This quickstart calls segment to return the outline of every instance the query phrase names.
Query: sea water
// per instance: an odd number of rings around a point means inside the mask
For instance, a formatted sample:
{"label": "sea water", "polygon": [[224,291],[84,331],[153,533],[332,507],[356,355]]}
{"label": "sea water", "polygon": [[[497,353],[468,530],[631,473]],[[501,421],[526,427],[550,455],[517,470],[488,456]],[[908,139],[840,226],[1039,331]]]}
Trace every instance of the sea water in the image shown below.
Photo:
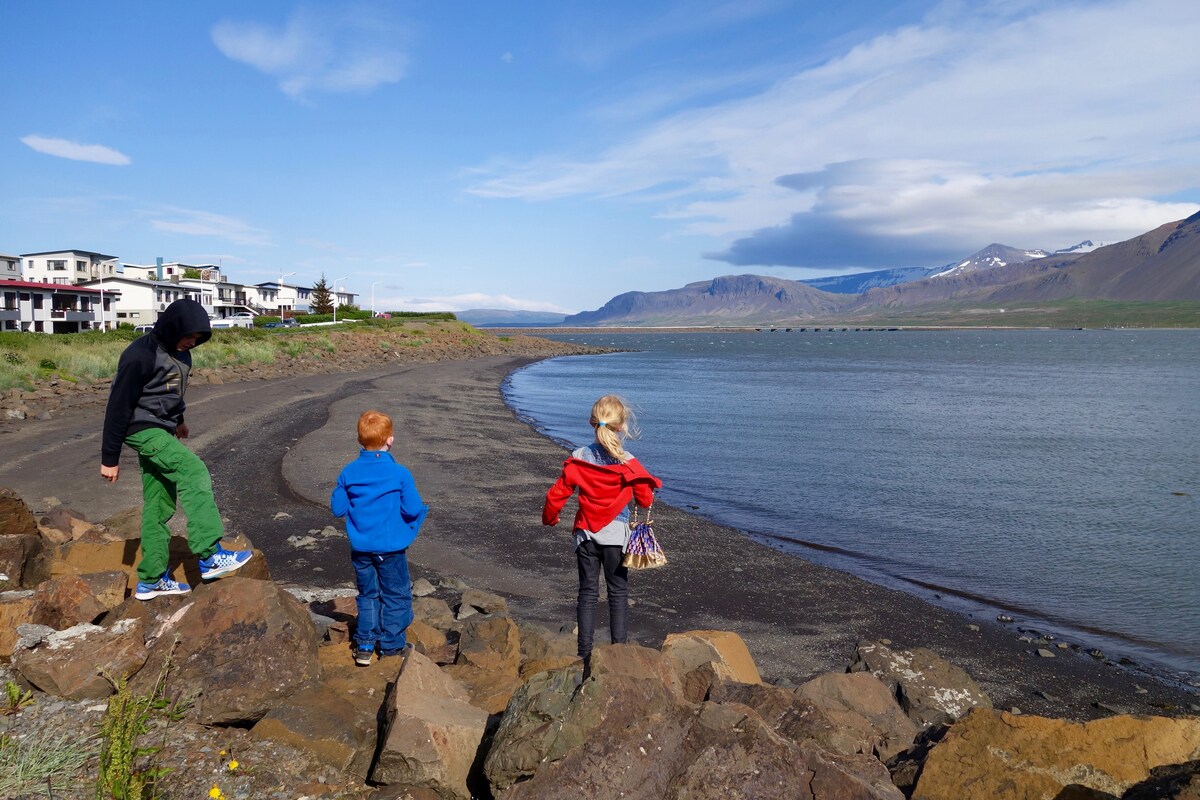
{"label": "sea water", "polygon": [[842,331],[549,334],[549,338],[619,348],[631,352],[550,359],[515,372],[505,384],[505,397],[515,411],[553,439],[575,446],[593,440],[587,417],[592,402],[604,393],[621,393],[639,413],[644,436],[629,447],[665,484],[661,499],[767,542],[780,550],[969,611],[1012,615],[1023,625],[1169,672],[1200,672],[1200,332],[1123,330]]}

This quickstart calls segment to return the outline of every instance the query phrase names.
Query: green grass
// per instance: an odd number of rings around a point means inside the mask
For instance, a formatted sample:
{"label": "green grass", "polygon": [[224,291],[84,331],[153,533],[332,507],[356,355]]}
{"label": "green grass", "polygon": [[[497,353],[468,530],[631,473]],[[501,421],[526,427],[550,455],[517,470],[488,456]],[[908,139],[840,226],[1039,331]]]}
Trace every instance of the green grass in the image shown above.
{"label": "green grass", "polygon": [[91,736],[81,738],[68,734],[54,735],[44,731],[18,739],[0,733],[0,797],[39,796],[48,789],[57,788],[60,792],[71,784],[78,783],[84,766],[95,753],[97,740]]}

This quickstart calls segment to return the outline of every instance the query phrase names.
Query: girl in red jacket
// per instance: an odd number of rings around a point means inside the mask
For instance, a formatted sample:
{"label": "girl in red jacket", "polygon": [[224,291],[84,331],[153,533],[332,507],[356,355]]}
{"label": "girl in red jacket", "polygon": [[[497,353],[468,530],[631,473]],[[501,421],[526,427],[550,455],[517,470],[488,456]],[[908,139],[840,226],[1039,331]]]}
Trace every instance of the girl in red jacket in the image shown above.
{"label": "girl in red jacket", "polygon": [[594,402],[589,422],[595,430],[596,443],[575,450],[564,463],[560,477],[547,493],[542,516],[543,525],[556,525],[565,502],[578,490],[579,507],[574,520],[574,529],[579,581],[577,611],[579,656],[584,660],[584,681],[589,678],[599,574],[603,570],[608,598],[610,630],[613,644],[627,641],[628,591],[628,571],[621,563],[630,532],[628,507],[632,498],[640,507],[649,508],[653,501],[653,491],[661,486],[661,481],[650,474],[623,446],[624,441],[637,435],[636,421],[633,413],[619,396],[607,395]]}

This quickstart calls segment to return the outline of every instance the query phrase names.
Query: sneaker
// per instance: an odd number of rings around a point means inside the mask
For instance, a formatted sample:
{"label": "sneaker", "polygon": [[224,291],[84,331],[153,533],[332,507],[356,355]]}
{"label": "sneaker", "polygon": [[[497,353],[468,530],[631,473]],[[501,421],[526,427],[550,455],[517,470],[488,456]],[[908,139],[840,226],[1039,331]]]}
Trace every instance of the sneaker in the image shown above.
{"label": "sneaker", "polygon": [[159,596],[185,594],[191,592],[191,587],[187,584],[175,581],[170,577],[169,572],[165,572],[156,582],[146,582],[139,580],[136,585],[134,597],[139,600],[149,600]]}
{"label": "sneaker", "polygon": [[210,580],[234,571],[243,566],[252,556],[252,551],[229,551],[218,545],[218,549],[209,557],[200,559],[199,564],[201,579]]}
{"label": "sneaker", "polygon": [[371,665],[374,653],[373,649],[356,649],[354,655],[354,660],[356,665],[366,667]]}

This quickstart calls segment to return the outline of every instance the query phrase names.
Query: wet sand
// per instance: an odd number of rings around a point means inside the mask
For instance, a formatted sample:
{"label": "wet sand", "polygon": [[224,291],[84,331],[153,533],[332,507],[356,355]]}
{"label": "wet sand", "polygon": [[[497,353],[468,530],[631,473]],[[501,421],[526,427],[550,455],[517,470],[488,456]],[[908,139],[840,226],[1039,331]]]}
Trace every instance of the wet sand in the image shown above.
{"label": "wet sand", "polygon": [[[266,553],[277,580],[324,587],[353,585],[344,538],[318,536],[298,545],[296,540],[335,522],[325,506],[336,474],[357,452],[353,426],[360,411],[378,407],[396,419],[397,458],[409,465],[432,512],[410,554],[415,578],[459,577],[470,585],[505,595],[516,618],[556,628],[573,622],[576,581],[570,528],[540,526],[541,501],[567,452],[519,421],[503,402],[499,388],[505,376],[533,359],[498,356],[409,366],[380,371],[198,388],[189,393],[189,425],[197,433],[192,444],[213,470],[218,502],[232,529],[243,530]],[[898,647],[928,647],[962,666],[978,679],[997,707],[1084,720],[1108,714],[1097,703],[1135,713],[1179,714],[1200,701],[1193,689],[1158,682],[1151,676],[1067,650],[1042,659],[1011,624],[964,616],[903,593],[778,552],[735,531],[659,503],[655,509],[656,528],[671,560],[668,567],[631,576],[631,639],[656,647],[668,633],[696,629],[729,629],[742,635],[767,680],[800,682],[822,672],[845,669],[860,639],[889,639]],[[33,424],[0,438],[6,457],[0,468],[0,485],[15,488],[33,505],[49,494],[96,520],[140,502],[135,462],[126,456],[122,481],[109,487],[97,476],[101,409],[74,418]],[[607,625],[601,614],[596,641],[606,638]]]}

